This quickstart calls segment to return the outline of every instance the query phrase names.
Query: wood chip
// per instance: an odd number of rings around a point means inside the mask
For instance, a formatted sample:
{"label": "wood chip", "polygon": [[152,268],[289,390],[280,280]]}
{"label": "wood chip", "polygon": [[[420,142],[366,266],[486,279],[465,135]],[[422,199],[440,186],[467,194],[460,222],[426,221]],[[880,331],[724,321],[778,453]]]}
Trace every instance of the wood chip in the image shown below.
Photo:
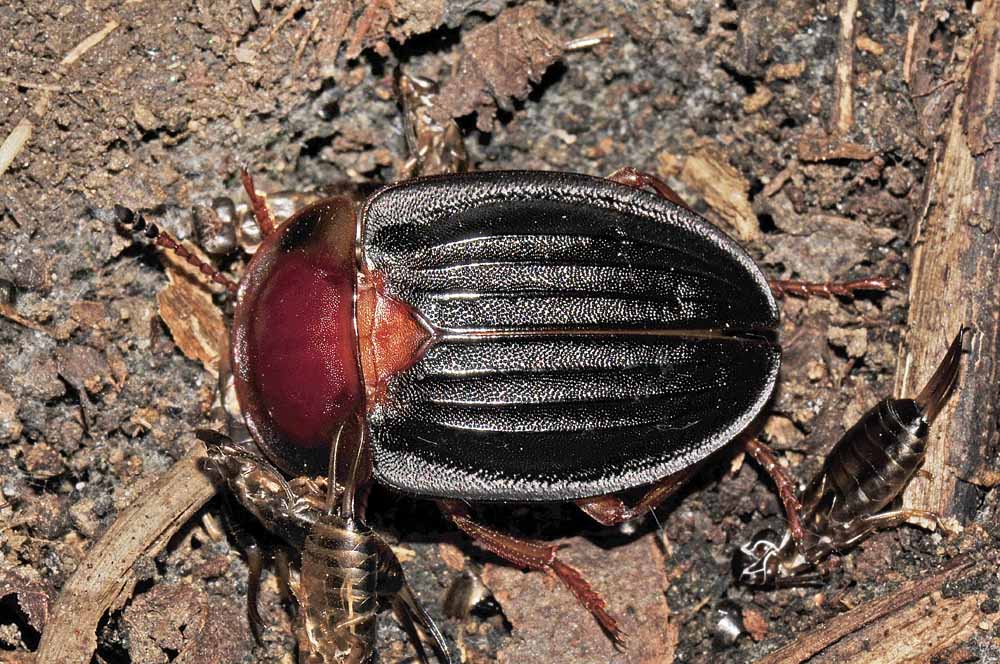
{"label": "wood chip", "polygon": [[745,628],[755,642],[759,642],[763,640],[768,632],[768,623],[766,619],[760,612],[748,607],[742,609],[742,619]]}
{"label": "wood chip", "polygon": [[721,153],[713,147],[707,147],[699,150],[685,160],[679,176],[686,185],[699,193],[708,205],[734,233],[737,239],[742,242],[751,242],[759,239],[761,235],[759,224],[749,200],[750,185],[740,172],[729,164]]}
{"label": "wood chip", "polygon": [[855,46],[854,34],[855,28],[855,18],[858,12],[858,0],[842,0],[839,16],[840,22],[840,30],[837,61],[835,69],[834,92],[834,105],[831,121],[832,131],[842,136],[847,134],[852,130],[854,121],[853,110],[853,61]]}
{"label": "wood chip", "polygon": [[769,67],[765,76],[765,81],[770,82],[776,80],[791,80],[797,78],[802,75],[806,67],[805,62],[800,62],[781,64],[775,64]]}
{"label": "wood chip", "polygon": [[539,81],[547,68],[559,59],[564,49],[564,41],[538,22],[533,7],[513,7],[503,12],[492,22],[471,31],[464,37],[456,75],[441,87],[440,99],[433,110],[434,118],[440,122],[477,112],[477,128],[483,131],[492,131],[497,108],[511,109],[513,100],[526,98],[531,90],[531,83]]}
{"label": "wood chip", "polygon": [[820,131],[807,131],[800,138],[797,148],[799,160],[807,162],[820,162],[841,159],[867,161],[876,156],[876,152],[862,145],[845,140],[837,136],[832,136]]}
{"label": "wood chip", "polygon": [[0,146],[0,177],[4,174],[21,151],[31,136],[33,128],[31,121],[26,118],[22,118]]}
{"label": "wood chip", "polygon": [[438,552],[442,561],[444,562],[446,566],[455,571],[460,572],[466,568],[466,557],[460,548],[449,542],[442,542],[438,544]]}
{"label": "wood chip", "polygon": [[748,96],[744,99],[742,104],[744,112],[750,114],[761,110],[767,106],[773,98],[773,94],[766,86],[760,86],[753,94]]}
{"label": "wood chip", "polygon": [[876,56],[882,56],[885,52],[885,48],[879,43],[864,35],[862,35],[857,37],[856,42],[857,48]]}
{"label": "wood chip", "polygon": [[[167,266],[168,285],[157,293],[157,302],[160,316],[169,328],[175,342],[186,357],[200,362],[213,377],[217,375],[220,350],[228,332],[221,312],[213,302],[209,290],[214,284],[197,270],[171,252],[162,252],[162,256]],[[192,243],[184,243],[187,248],[207,262],[207,257]]]}

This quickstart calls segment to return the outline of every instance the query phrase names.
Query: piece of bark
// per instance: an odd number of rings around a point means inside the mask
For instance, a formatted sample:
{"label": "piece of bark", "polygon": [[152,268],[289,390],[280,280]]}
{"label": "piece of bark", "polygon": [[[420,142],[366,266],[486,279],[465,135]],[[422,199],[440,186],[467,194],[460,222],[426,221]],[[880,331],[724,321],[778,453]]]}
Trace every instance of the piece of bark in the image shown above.
{"label": "piece of bark", "polygon": [[564,49],[564,41],[538,22],[532,7],[514,7],[504,11],[493,22],[470,31],[462,40],[462,52],[455,76],[442,86],[437,102],[430,113],[441,123],[473,112],[477,112],[477,127],[482,131],[492,131],[497,108],[511,110],[513,100],[526,98],[530,92],[532,83],[539,82],[546,69],[560,58]]}
{"label": "piece of bark", "polygon": [[153,557],[164,547],[174,533],[215,494],[215,485],[200,470],[200,463],[205,454],[204,444],[198,443],[165,473],[132,505],[120,513],[114,523],[92,547],[63,588],[52,609],[42,635],[37,657],[37,664],[89,664],[97,644],[96,629],[105,612],[118,609],[129,599],[137,581],[134,565],[140,556]]}
{"label": "piece of bark", "polygon": [[[931,476],[916,478],[905,494],[905,507],[929,510],[966,521],[973,516],[980,502],[979,486],[996,485],[1000,439],[1000,368],[997,363],[1000,340],[1000,198],[995,184],[1000,178],[1000,151],[994,148],[1000,123],[1000,107],[995,84],[1000,77],[999,2],[992,0],[983,5],[970,59],[964,63],[964,75],[947,68],[942,76],[959,76],[959,93],[940,128],[924,194],[924,205],[914,231],[908,329],[901,343],[895,394],[911,397],[917,394],[942,358],[949,342],[963,324],[972,328],[957,387],[930,432],[925,468]],[[921,53],[914,53],[913,62],[927,61]]]}
{"label": "piece of bark", "polygon": [[853,108],[854,104],[853,87],[854,83],[853,64],[855,45],[855,16],[858,11],[858,0],[842,0],[839,14],[840,26],[839,45],[835,71],[834,94],[834,105],[831,119],[832,133],[842,136],[847,134],[853,129]]}
{"label": "piece of bark", "polygon": [[539,572],[525,573],[510,566],[487,564],[482,579],[493,593],[513,627],[512,642],[498,652],[499,664],[658,664],[672,661],[678,637],[678,626],[671,618],[664,594],[669,584],[663,555],[654,537],[648,535],[629,544],[605,550],[582,538],[573,538],[559,553],[560,557],[577,568],[606,599],[611,613],[620,620],[627,639],[627,649],[623,651],[616,648],[592,616],[558,580]]}
{"label": "piece of bark", "polygon": [[991,629],[1000,618],[1000,614],[985,615],[978,609],[987,596],[981,592],[962,597],[944,598],[938,593],[933,593],[838,642],[820,655],[811,660],[811,664],[832,664],[863,661],[869,664],[913,664],[930,661],[973,637],[977,631]]}
{"label": "piece of bark", "polygon": [[243,661],[251,651],[250,632],[245,611],[232,600],[211,596],[202,586],[186,582],[157,584],[149,591],[138,596],[123,613],[123,623],[129,635],[129,653],[133,662],[152,664],[227,664]]}
{"label": "piece of bark", "polygon": [[[27,626],[41,633],[44,629],[49,614],[51,589],[45,584],[27,577],[14,569],[0,571],[0,599],[5,603],[12,603],[24,616]],[[2,642],[5,646],[16,645]]]}
{"label": "piece of bark", "polygon": [[206,285],[192,280],[187,272],[179,270],[175,264],[168,264],[167,275],[170,283],[156,294],[159,314],[170,330],[175,342],[186,357],[200,362],[213,377],[217,375],[220,353],[220,340],[226,339],[227,331],[222,314],[213,302]]}
{"label": "piece of bark", "polygon": [[749,199],[750,183],[738,170],[731,165],[720,150],[712,146],[705,146],[685,158],[679,158],[663,152],[659,158],[658,174],[662,177],[679,177],[688,188],[699,193],[721,224],[742,242],[751,242],[760,239],[761,232],[758,220]]}
{"label": "piece of bark", "polygon": [[797,145],[797,154],[799,159],[804,162],[819,162],[837,160],[851,160],[866,161],[875,157],[878,153],[862,145],[848,141],[838,134],[828,134],[820,130],[806,130],[801,136]]}

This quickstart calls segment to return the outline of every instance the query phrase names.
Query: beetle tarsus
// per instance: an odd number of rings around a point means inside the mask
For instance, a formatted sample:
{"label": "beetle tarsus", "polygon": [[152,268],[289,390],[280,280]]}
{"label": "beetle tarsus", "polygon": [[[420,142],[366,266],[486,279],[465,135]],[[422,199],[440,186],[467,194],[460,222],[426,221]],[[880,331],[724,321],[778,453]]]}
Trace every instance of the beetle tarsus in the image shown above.
{"label": "beetle tarsus", "polygon": [[275,222],[267,201],[265,197],[257,193],[252,177],[246,167],[243,167],[240,174],[242,183],[249,200],[251,208],[258,226],[261,232],[262,237],[266,237],[274,232],[275,228]]}
{"label": "beetle tarsus", "polygon": [[777,458],[769,447],[754,437],[746,437],[743,441],[744,450],[762,467],[774,483],[784,506],[789,532],[796,543],[800,545],[805,541],[805,535],[800,518],[801,504],[796,496],[797,488],[795,481],[790,476],[779,464]]}
{"label": "beetle tarsus", "polygon": [[886,277],[870,277],[844,282],[810,282],[798,280],[773,280],[769,281],[772,292],[778,298],[790,295],[807,298],[816,297],[831,299],[838,297],[853,298],[862,292],[885,292],[900,286],[899,281]]}
{"label": "beetle tarsus", "polygon": [[613,641],[618,648],[625,650],[627,634],[620,628],[617,621],[607,610],[607,603],[599,593],[595,591],[577,569],[554,557],[549,566],[551,570],[571,591],[584,608],[590,612]]}
{"label": "beetle tarsus", "polygon": [[624,648],[625,636],[617,621],[607,610],[607,603],[578,570],[558,559],[556,545],[519,539],[478,524],[469,517],[467,508],[461,502],[439,499],[438,504],[446,516],[483,548],[523,569],[543,571],[553,574],[570,590],[584,608],[588,610],[617,645]]}

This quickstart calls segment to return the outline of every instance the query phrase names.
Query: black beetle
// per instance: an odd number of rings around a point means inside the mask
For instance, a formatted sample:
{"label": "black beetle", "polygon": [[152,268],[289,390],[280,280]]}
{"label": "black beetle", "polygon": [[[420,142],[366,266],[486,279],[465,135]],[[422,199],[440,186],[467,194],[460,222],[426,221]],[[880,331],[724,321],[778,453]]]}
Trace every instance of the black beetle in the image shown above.
{"label": "black beetle", "polygon": [[[465,501],[572,501],[605,526],[647,513],[692,475],[698,462],[739,435],[761,411],[773,392],[780,363],[775,295],[790,293],[827,296],[887,288],[888,281],[875,278],[837,285],[767,280],[743,248],[688,208],[667,185],[652,176],[626,167],[606,179],[570,173],[513,171],[429,176],[389,185],[370,195],[320,197],[276,228],[267,203],[243,172],[251,210],[264,237],[238,286],[141,218],[119,206],[117,218],[185,258],[238,296],[231,339],[233,376],[248,435],[233,440],[205,430],[198,435],[209,444],[209,466],[259,520],[302,553],[300,649],[304,662],[362,662],[373,652],[375,613],[390,604],[426,659],[413,625],[424,626],[442,657],[448,658],[441,635],[409,591],[395,555],[365,523],[366,496],[374,481],[412,495],[434,498],[448,517],[487,550],[523,568],[545,570],[561,579],[618,645],[625,637],[605,602],[576,570],[559,559],[554,545],[515,538],[472,521]],[[766,447],[749,437],[744,448],[772,474],[787,509],[791,529],[797,529],[795,489]],[[421,125],[425,142],[461,156],[458,142],[461,134]],[[616,492],[646,486],[645,494],[628,506]],[[256,595],[260,565],[251,565],[251,602]],[[455,156],[429,164],[464,164]]]}
{"label": "black beetle", "polygon": [[[682,204],[664,182],[626,168],[607,179],[569,173],[511,171],[425,177],[386,186],[367,198],[321,198],[275,228],[266,204],[245,175],[245,184],[264,237],[238,287],[151,226],[146,234],[181,254],[238,295],[231,344],[235,387],[252,441],[233,442],[212,432],[200,432],[210,448],[210,466],[264,524],[303,552],[304,638],[319,662],[363,661],[372,650],[375,611],[389,601],[415,639],[414,622],[424,626],[446,658],[441,635],[410,594],[392,552],[365,524],[366,495],[374,481],[408,494],[434,498],[447,516],[486,549],[524,568],[548,570],[562,580],[619,645],[625,637],[603,600],[577,571],[557,558],[555,545],[517,539],[473,522],[464,501],[573,501],[603,525],[634,519],[664,499],[692,474],[698,462],[739,435],[761,411],[773,392],[780,364],[775,293],[841,294],[885,287],[880,278],[842,284],[769,283],[742,247]],[[775,479],[795,528],[794,488],[765,447],[748,438],[745,447]],[[328,474],[327,486],[291,487],[278,470],[295,477]],[[642,486],[649,488],[634,507],[613,494]],[[119,207],[119,220],[141,229],[145,220]],[[380,568],[390,591],[375,582]]]}

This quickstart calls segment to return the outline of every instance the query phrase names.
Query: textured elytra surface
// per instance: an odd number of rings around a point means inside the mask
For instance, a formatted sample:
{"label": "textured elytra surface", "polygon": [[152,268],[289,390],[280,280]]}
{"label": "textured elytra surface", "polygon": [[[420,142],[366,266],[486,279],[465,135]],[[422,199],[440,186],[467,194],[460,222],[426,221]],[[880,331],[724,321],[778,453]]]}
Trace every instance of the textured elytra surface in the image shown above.
{"label": "textured elytra surface", "polygon": [[[778,348],[759,336],[777,326],[777,310],[763,275],[741,248],[701,218],[652,194],[601,179],[565,173],[488,172],[463,176],[423,180],[387,188],[372,198],[362,212],[364,260],[368,267],[384,276],[390,293],[411,305],[435,330],[429,351],[416,365],[389,379],[386,396],[369,412],[377,477],[390,486],[412,493],[484,500],[556,500],[597,495],[649,483],[698,461],[733,438],[760,411],[774,387],[780,356]],[[757,339],[732,336],[757,332]]]}

